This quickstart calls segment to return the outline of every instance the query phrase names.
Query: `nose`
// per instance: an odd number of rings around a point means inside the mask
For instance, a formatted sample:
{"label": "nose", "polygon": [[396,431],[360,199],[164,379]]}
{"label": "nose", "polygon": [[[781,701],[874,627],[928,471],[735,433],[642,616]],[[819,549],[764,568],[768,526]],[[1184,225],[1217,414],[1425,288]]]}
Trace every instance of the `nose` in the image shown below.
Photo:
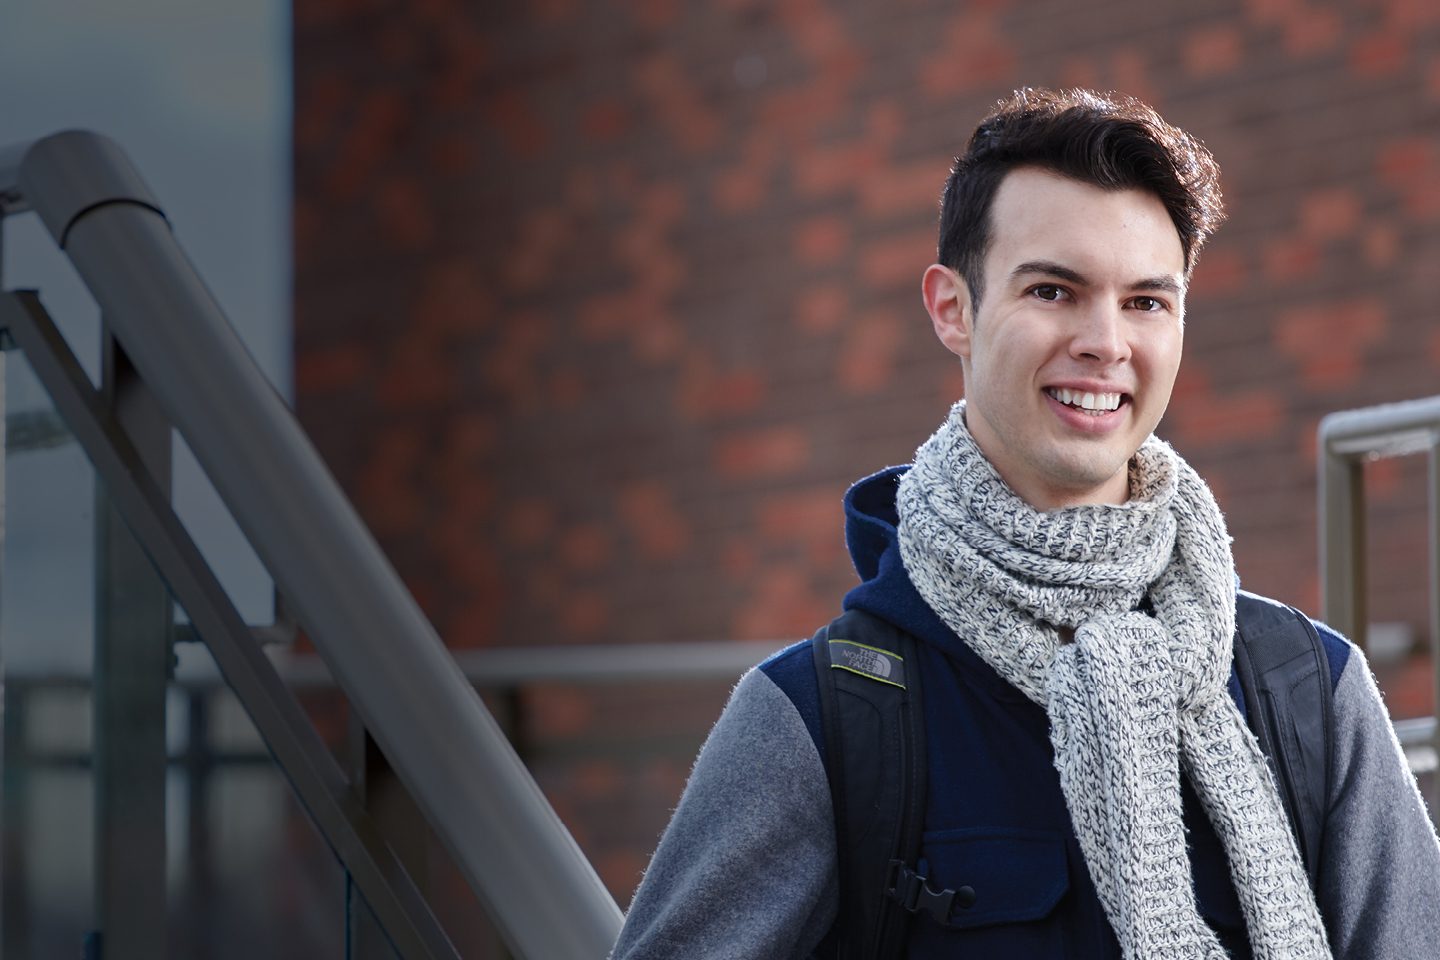
{"label": "nose", "polygon": [[1107,364],[1124,363],[1129,359],[1131,351],[1126,320],[1121,309],[1116,305],[1097,304],[1077,318],[1070,344],[1071,357]]}

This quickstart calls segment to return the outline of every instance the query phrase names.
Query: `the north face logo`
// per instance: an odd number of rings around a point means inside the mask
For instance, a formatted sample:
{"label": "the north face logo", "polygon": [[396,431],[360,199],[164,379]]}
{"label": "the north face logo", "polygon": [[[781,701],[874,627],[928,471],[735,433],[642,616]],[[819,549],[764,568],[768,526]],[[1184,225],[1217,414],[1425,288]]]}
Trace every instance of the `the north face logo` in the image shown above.
{"label": "the north face logo", "polygon": [[846,665],[857,671],[873,675],[885,679],[891,678],[892,669],[889,660],[878,652],[854,646],[848,646],[842,649],[842,656]]}
{"label": "the north face logo", "polygon": [[855,673],[873,680],[904,688],[905,684],[903,659],[894,653],[853,641],[841,639],[830,639],[829,643],[830,667]]}

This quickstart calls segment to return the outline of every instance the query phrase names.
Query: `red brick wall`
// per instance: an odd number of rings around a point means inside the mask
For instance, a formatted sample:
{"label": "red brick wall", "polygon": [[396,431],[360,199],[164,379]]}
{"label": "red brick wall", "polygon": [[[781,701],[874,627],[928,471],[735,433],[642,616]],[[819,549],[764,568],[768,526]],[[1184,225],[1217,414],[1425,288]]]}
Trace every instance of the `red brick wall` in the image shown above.
{"label": "red brick wall", "polygon": [[[838,500],[852,478],[907,458],[962,390],[957,365],[930,335],[917,280],[933,255],[935,200],[953,154],[988,103],[1018,84],[1099,86],[1138,94],[1208,143],[1222,163],[1231,216],[1201,260],[1189,309],[1187,359],[1163,433],[1211,480],[1229,516],[1245,585],[1315,609],[1315,426],[1324,412],[1434,394],[1440,351],[1435,292],[1440,249],[1440,10],[1431,0],[1063,3],[635,2],[463,3],[300,0],[295,5],[296,372],[299,414],[446,640],[454,646],[799,637],[830,616],[853,577],[842,547]],[[1375,617],[1410,621],[1425,634],[1422,472],[1399,461],[1373,469]],[[623,901],[657,824],[596,857]],[[1402,714],[1422,711],[1425,683],[1416,683]],[[673,796],[651,802],[659,824]]]}

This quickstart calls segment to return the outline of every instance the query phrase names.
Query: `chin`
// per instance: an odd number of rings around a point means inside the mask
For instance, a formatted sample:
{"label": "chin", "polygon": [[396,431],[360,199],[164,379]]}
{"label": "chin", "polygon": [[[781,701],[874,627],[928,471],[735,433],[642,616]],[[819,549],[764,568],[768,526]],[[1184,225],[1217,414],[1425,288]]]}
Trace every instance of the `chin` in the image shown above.
{"label": "chin", "polygon": [[1070,498],[1080,502],[1092,502],[1104,497],[1107,487],[1118,484],[1117,477],[1126,478],[1125,489],[1128,490],[1128,476],[1127,467],[1131,455],[1121,456],[1117,454],[1106,458],[1090,458],[1053,463],[1048,471],[1053,490],[1069,492]]}

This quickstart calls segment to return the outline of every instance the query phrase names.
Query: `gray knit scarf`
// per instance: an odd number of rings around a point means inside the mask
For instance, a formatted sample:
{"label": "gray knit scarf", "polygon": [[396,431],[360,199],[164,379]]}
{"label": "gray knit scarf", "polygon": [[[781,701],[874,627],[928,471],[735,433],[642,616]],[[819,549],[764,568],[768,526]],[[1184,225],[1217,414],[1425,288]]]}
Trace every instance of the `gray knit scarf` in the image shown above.
{"label": "gray knit scarf", "polygon": [[[1220,511],[1205,483],[1167,444],[1151,436],[1130,462],[1130,497],[1128,503],[1037,512],[1012,492],[977,447],[964,422],[964,402],[920,449],[898,489],[899,540],[905,567],[920,594],[950,628],[1000,675],[1047,711],[1062,792],[1098,894],[1127,960],[1218,960],[1228,955],[1197,912],[1181,811],[1180,774],[1182,764],[1226,850],[1256,960],[1307,960],[1331,957],[1322,923],[1267,763],[1225,688],[1231,668],[1236,586],[1229,539]],[[1148,594],[1155,615],[1135,611]],[[1073,643],[1062,643],[1059,627],[1074,629]]]}

